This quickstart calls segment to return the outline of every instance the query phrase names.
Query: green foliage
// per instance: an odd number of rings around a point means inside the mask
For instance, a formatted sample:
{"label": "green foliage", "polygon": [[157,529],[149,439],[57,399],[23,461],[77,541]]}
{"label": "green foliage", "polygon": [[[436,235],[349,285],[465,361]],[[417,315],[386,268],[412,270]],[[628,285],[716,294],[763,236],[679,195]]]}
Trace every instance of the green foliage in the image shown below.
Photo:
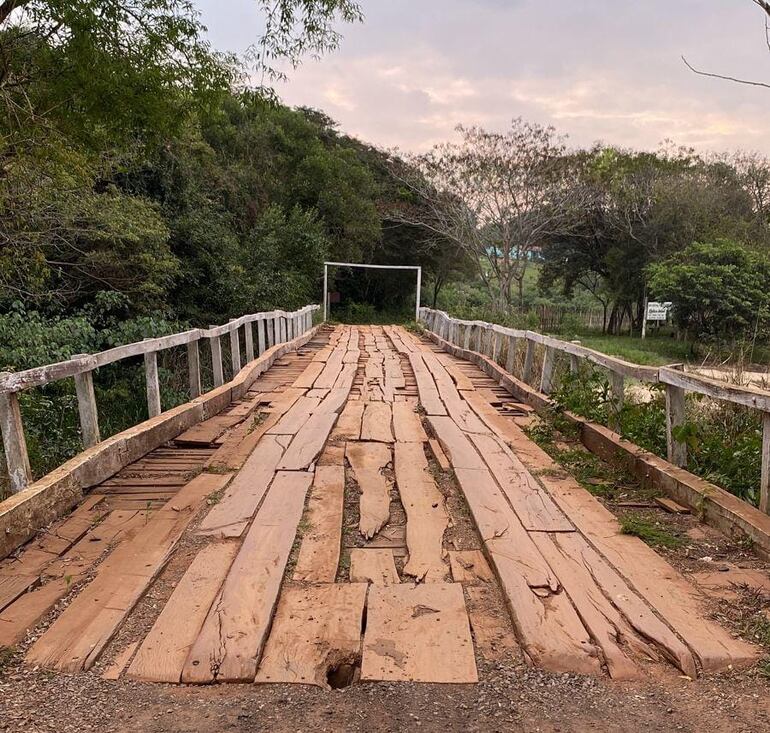
{"label": "green foliage", "polygon": [[670,336],[657,336],[649,335],[643,340],[638,337],[626,336],[613,336],[581,335],[580,340],[582,345],[600,352],[619,357],[631,363],[646,365],[657,366],[688,361],[691,356],[691,349],[685,342],[676,340]]}
{"label": "green foliage", "polygon": [[649,268],[651,290],[658,298],[674,302],[674,322],[686,333],[695,338],[735,339],[736,335],[749,336],[758,332],[765,335],[770,324],[770,293],[767,286],[770,281],[770,258],[766,255],[751,251],[744,246],[728,240],[717,240],[709,243],[694,243]]}
{"label": "green foliage", "polygon": [[644,517],[636,514],[620,516],[621,533],[638,537],[648,544],[654,547],[662,547],[674,549],[684,545],[682,538],[672,532],[653,518]]}

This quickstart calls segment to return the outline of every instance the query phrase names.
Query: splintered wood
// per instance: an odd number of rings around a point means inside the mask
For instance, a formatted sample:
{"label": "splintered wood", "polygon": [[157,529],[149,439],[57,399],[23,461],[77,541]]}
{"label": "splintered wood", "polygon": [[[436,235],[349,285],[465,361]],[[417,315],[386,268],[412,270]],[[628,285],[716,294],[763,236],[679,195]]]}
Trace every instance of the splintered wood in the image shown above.
{"label": "splintered wood", "polygon": [[[753,663],[759,652],[708,617],[700,590],[639,539],[622,533],[614,516],[525,435],[508,416],[524,412],[478,369],[400,327],[339,326],[320,329],[306,347],[275,362],[239,400],[98,485],[70,516],[52,526],[14,557],[0,562],[0,646],[13,646],[34,630],[36,639],[25,655],[28,664],[73,673],[91,668],[104,655],[103,679],[196,684],[223,682],[291,683],[333,688],[361,680],[471,684],[478,679],[473,648],[490,661],[521,659],[546,670],[637,680],[666,665],[689,677]],[[112,640],[127,620],[153,613],[142,637]],[[142,601],[160,575],[172,589],[156,610]],[[68,604],[42,629],[36,628],[69,592]],[[719,585],[718,579],[695,576],[707,589]],[[161,575],[172,557],[175,576]],[[446,534],[462,520],[467,530]]]}

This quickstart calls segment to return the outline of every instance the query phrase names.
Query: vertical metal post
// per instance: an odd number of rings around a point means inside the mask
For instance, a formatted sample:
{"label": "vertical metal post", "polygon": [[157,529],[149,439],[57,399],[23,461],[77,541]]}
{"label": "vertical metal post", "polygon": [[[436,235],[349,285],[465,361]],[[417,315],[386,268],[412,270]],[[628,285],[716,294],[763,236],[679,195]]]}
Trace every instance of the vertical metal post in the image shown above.
{"label": "vertical metal post", "polygon": [[327,319],[327,303],[328,281],[328,265],[324,264],[324,275],[323,298],[323,319],[325,323]]}
{"label": "vertical metal post", "polygon": [[[0,425],[8,470],[11,492],[16,493],[26,488],[32,480],[32,474],[29,461],[17,393],[11,392],[2,392],[0,396]],[[5,377],[11,374],[7,372],[2,372],[0,376]]]}
{"label": "vertical metal post", "polygon": [[419,321],[420,300],[421,292],[421,267],[418,267],[417,270],[416,293],[416,302],[415,317],[415,321]]}
{"label": "vertical metal post", "polygon": [[[100,434],[97,409],[93,381],[93,372],[91,370],[74,375],[83,443],[86,449],[100,442]],[[88,354],[77,354],[72,356],[73,359],[86,358]]]}

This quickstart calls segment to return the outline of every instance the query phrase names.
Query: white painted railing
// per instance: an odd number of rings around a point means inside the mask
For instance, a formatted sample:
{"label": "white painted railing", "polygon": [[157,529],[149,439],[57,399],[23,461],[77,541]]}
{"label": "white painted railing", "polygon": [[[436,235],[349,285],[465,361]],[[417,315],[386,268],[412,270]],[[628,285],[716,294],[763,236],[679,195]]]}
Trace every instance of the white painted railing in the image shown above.
{"label": "white painted railing", "polygon": [[11,487],[14,494],[26,487],[32,479],[18,399],[18,392],[74,376],[84,448],[88,448],[100,442],[98,414],[93,383],[93,370],[130,357],[144,356],[148,411],[150,418],[160,414],[161,408],[157,358],[159,352],[170,348],[187,345],[190,399],[201,396],[201,381],[199,344],[204,338],[208,343],[212,361],[214,389],[224,384],[221,338],[228,334],[233,377],[241,370],[240,334],[243,330],[246,360],[250,362],[270,347],[294,339],[312,328],[312,314],[321,306],[309,305],[292,313],[279,310],[246,315],[220,326],[211,326],[207,329],[196,329],[125,345],[94,354],[79,354],[66,361],[17,372],[0,372],[0,425]]}
{"label": "white painted railing", "polygon": [[[665,385],[666,405],[667,459],[675,465],[683,468],[687,463],[687,445],[675,438],[676,428],[685,422],[685,397],[687,392],[694,392],[716,399],[754,408],[761,412],[763,433],[759,509],[770,514],[770,392],[752,387],[733,385],[691,373],[685,373],[678,365],[655,367],[634,364],[579,345],[527,330],[513,329],[481,321],[470,321],[452,318],[446,312],[420,307],[420,320],[436,335],[452,344],[487,356],[515,377],[546,394],[552,392],[556,355],[561,352],[570,356],[570,371],[577,372],[580,358],[607,369],[615,415],[619,415],[623,404],[626,378]],[[538,345],[543,346],[543,364],[538,380],[533,373],[535,350]],[[525,351],[522,368],[518,371],[516,355],[520,345]],[[505,364],[499,362],[505,350]]]}

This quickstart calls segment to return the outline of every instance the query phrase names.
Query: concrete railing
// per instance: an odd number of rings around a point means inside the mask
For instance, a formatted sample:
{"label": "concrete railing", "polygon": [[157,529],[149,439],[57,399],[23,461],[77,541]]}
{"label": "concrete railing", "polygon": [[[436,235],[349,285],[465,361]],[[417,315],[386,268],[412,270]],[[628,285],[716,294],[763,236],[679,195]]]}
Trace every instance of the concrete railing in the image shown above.
{"label": "concrete railing", "polygon": [[[582,359],[607,370],[613,406],[611,420],[617,421],[624,400],[626,379],[631,378],[642,382],[664,384],[666,393],[667,460],[680,468],[687,465],[687,445],[676,439],[677,428],[685,423],[685,398],[688,391],[712,398],[757,409],[761,413],[763,429],[759,509],[770,515],[770,392],[755,388],[728,384],[702,376],[685,372],[677,365],[657,367],[638,365],[590,349],[576,343],[564,341],[532,331],[513,329],[481,321],[470,321],[453,318],[443,311],[420,308],[420,320],[436,335],[454,345],[483,354],[501,366],[509,373],[531,386],[537,386],[544,395],[552,392],[557,353],[569,355],[571,372],[576,372]],[[540,375],[532,374],[537,346],[543,350]],[[523,366],[517,370],[517,351],[524,348]],[[505,363],[500,362],[504,351]]]}
{"label": "concrete railing", "polygon": [[211,355],[214,389],[224,384],[221,338],[228,335],[233,376],[241,370],[241,331],[244,339],[246,362],[251,361],[272,346],[289,341],[311,329],[313,312],[319,310],[319,305],[309,305],[292,313],[279,310],[246,315],[220,326],[211,326],[207,329],[196,329],[125,345],[94,354],[79,354],[66,361],[17,372],[0,372],[0,426],[12,492],[19,492],[31,482],[31,473],[18,397],[19,392],[70,377],[74,377],[83,442],[86,449],[101,441],[93,378],[93,370],[127,358],[144,356],[146,390],[149,418],[162,413],[158,375],[158,352],[178,346],[187,346],[190,399],[201,396],[200,341],[206,340]]}

